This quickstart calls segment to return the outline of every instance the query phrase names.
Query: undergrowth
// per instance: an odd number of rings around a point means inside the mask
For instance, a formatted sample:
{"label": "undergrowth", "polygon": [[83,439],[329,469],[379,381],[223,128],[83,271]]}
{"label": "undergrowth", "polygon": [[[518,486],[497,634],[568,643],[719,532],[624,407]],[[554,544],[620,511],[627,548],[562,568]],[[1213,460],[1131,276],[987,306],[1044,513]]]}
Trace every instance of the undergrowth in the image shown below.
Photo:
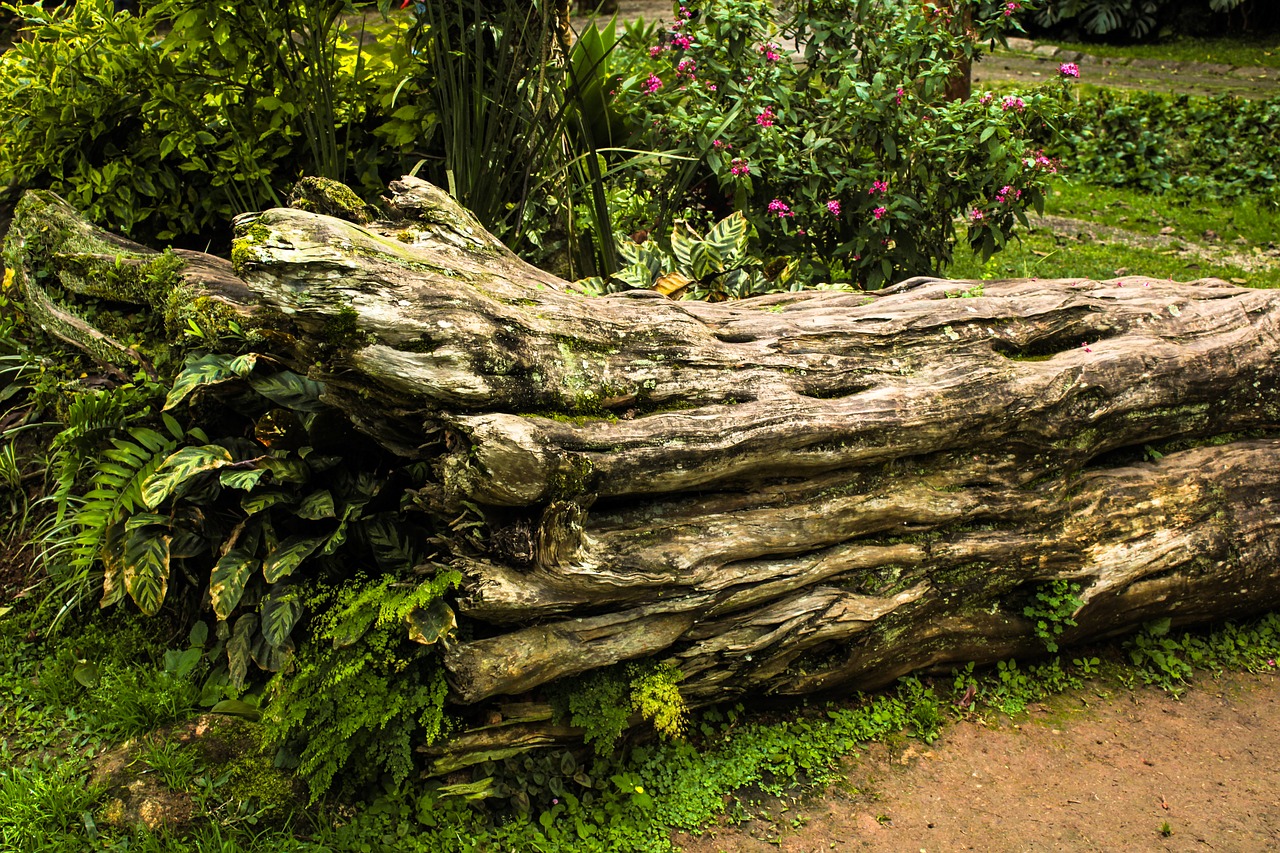
{"label": "undergrowth", "polygon": [[[1155,621],[1121,644],[1028,662],[1007,660],[990,667],[960,666],[948,676],[904,677],[892,690],[835,701],[748,712],[739,704],[689,713],[685,736],[637,742],[609,756],[548,749],[482,766],[502,783],[414,782],[393,773],[348,786],[347,800],[323,799],[306,810],[283,794],[276,798],[274,821],[242,817],[267,813],[257,805],[249,812],[233,798],[250,796],[239,764],[207,767],[207,757],[176,741],[152,740],[138,760],[175,790],[190,791],[198,811],[191,825],[177,834],[118,828],[104,823],[104,792],[86,784],[94,757],[129,735],[189,718],[218,693],[208,691],[208,636],[198,629],[177,643],[151,621],[116,612],[58,636],[36,637],[29,631],[31,610],[21,607],[0,617],[0,843],[15,851],[146,850],[164,853],[183,851],[407,851],[413,853],[507,849],[550,851],[669,850],[672,829],[696,830],[723,815],[732,821],[755,813],[760,798],[793,797],[842,777],[841,760],[872,740],[901,745],[904,738],[933,744],[955,718],[1016,719],[1034,704],[1097,679],[1123,687],[1155,686],[1178,695],[1200,674],[1274,671],[1280,652],[1280,614],[1219,625],[1209,630],[1177,631],[1168,620]],[[620,676],[622,706],[641,712],[648,694],[670,680],[662,669],[639,666]],[[339,712],[382,714],[385,697],[364,695],[339,679],[329,699]],[[362,596],[346,594],[346,611],[331,618],[330,629],[352,624]],[[367,745],[357,742],[322,760],[346,768]],[[1066,613],[1071,589],[1041,591],[1066,598],[1053,612]],[[377,630],[377,608],[365,615],[367,630]],[[272,728],[246,721],[247,728],[267,734]],[[133,708],[159,709],[144,719]]]}

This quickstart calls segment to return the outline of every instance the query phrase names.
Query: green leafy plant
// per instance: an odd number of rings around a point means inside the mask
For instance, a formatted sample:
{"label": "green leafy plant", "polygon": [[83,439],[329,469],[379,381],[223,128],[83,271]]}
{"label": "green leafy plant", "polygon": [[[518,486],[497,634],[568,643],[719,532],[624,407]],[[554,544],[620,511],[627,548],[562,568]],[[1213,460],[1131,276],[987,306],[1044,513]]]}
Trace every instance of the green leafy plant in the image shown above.
{"label": "green leafy plant", "polygon": [[1064,579],[1057,579],[1048,584],[1041,585],[1036,589],[1033,602],[1023,607],[1023,615],[1033,620],[1035,633],[1043,642],[1047,651],[1053,653],[1058,651],[1058,639],[1068,628],[1077,626],[1073,616],[1084,603],[1079,596],[1082,586]]}
{"label": "green leafy plant", "polygon": [[269,686],[270,703],[264,718],[268,741],[282,747],[282,757],[293,755],[299,772],[307,781],[314,800],[338,783],[350,790],[386,774],[401,783],[413,770],[413,748],[439,739],[445,725],[443,702],[447,690],[443,670],[429,646],[445,639],[453,623],[452,611],[439,600],[460,578],[456,572],[442,572],[432,579],[410,584],[398,583],[391,575],[372,581],[353,580],[342,586],[322,589],[306,602],[318,615],[290,670],[280,673]]}
{"label": "green leafy plant", "polygon": [[[746,216],[764,248],[758,254],[803,257],[802,276],[809,281],[848,281],[872,289],[910,275],[934,271],[949,258],[959,217],[968,225],[968,241],[987,256],[1000,249],[1028,210],[1041,205],[1045,179],[1055,166],[1031,140],[1032,131],[1059,126],[1067,104],[1055,88],[1019,97],[947,100],[945,96],[963,60],[976,54],[962,27],[941,26],[914,3],[801,4],[794,18],[779,27],[774,4],[760,0],[719,0],[701,6],[697,17],[679,17],[657,43],[624,42],[626,57],[635,71],[620,84],[613,104],[635,130],[634,148],[679,152],[683,158],[649,176],[634,176],[634,186],[654,199],[647,230],[662,233],[677,210],[688,209],[714,220],[735,209]],[[1008,19],[995,4],[972,4],[974,28],[994,38]],[[791,63],[778,45],[791,34],[804,46],[804,65]]]}

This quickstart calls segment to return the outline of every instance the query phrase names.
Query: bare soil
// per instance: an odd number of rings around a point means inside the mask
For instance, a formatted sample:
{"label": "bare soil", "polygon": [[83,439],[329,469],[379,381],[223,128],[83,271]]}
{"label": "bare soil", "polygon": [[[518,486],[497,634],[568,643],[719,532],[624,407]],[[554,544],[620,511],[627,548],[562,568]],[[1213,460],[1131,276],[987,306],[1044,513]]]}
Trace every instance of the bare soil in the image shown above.
{"label": "bare soil", "polygon": [[1034,706],[1028,719],[1013,721],[975,716],[946,728],[938,741],[928,746],[914,740],[896,748],[878,746],[846,762],[845,782],[790,808],[780,803],[763,815],[738,826],[717,826],[698,837],[682,835],[675,840],[685,853],[750,853],[754,851],[966,851],[1260,851],[1280,849],[1280,777],[1275,758],[1280,722],[1280,676],[1230,674],[1215,678],[1204,676],[1180,700],[1152,688],[1132,691],[1097,688],[1061,695],[1048,705]]}

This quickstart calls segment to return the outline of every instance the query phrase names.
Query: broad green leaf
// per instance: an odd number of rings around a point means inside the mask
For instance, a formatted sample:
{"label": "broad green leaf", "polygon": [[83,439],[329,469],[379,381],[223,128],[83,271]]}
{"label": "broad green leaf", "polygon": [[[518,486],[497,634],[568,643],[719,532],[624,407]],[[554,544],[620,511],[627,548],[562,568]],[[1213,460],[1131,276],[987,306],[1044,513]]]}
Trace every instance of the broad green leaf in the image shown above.
{"label": "broad green leaf", "polygon": [[328,490],[320,490],[309,495],[301,502],[295,512],[298,517],[309,520],[317,520],[336,517],[333,496]]}
{"label": "broad green leaf", "polygon": [[258,617],[256,613],[248,613],[240,617],[235,623],[230,640],[227,643],[227,648],[229,671],[232,683],[238,691],[244,687],[248,672],[248,667],[252,657],[251,652],[254,635],[257,633]]}
{"label": "broad green leaf", "polygon": [[203,648],[209,636],[209,628],[208,623],[203,620],[197,620],[189,631],[188,640],[189,647],[196,648]]}
{"label": "broad green leaf", "polygon": [[308,557],[320,547],[328,537],[324,536],[315,537],[296,535],[287,538],[267,556],[263,564],[263,577],[269,583],[275,583],[280,579],[289,575]]}
{"label": "broad green leaf", "polygon": [[637,263],[624,268],[616,272],[612,277],[635,289],[649,289],[654,275],[645,264]]}
{"label": "broad green leaf", "polygon": [[403,537],[393,521],[394,516],[380,514],[363,522],[363,531],[372,548],[376,562],[381,569],[388,572],[400,572],[412,569],[417,561],[412,545]]}
{"label": "broad green leaf", "polygon": [[98,686],[101,677],[99,669],[95,664],[88,662],[80,662],[72,669],[72,679],[86,688],[92,689]]}
{"label": "broad green leaf", "polygon": [[291,631],[303,612],[301,591],[295,586],[273,590],[263,598],[260,608],[260,621],[263,636],[270,645],[284,647],[288,642]]}
{"label": "broad green leaf", "polygon": [[143,501],[148,508],[154,509],[182,485],[201,474],[234,464],[230,452],[217,444],[184,448],[169,456],[143,485],[142,492]]}
{"label": "broad green leaf", "polygon": [[261,561],[253,556],[253,551],[247,548],[233,548],[217,562],[211,573],[210,580],[210,600],[216,617],[220,620],[226,620],[239,603],[248,580],[261,567]]}
{"label": "broad green leaf", "polygon": [[737,211],[718,222],[707,234],[705,242],[715,247],[726,266],[734,266],[745,260],[748,243],[748,222],[742,211]]}
{"label": "broad green leaf", "polygon": [[425,645],[432,645],[446,637],[449,632],[457,627],[456,616],[450,607],[442,600],[437,599],[426,607],[413,610],[406,617],[409,638],[413,641]]}
{"label": "broad green leaf", "polygon": [[271,672],[277,672],[284,668],[294,654],[294,645],[291,640],[286,639],[285,643],[279,646],[268,643],[260,632],[255,638],[251,647],[251,654],[254,661],[261,669]]}
{"label": "broad green leaf", "polygon": [[676,228],[671,235],[672,250],[679,269],[687,275],[691,275],[696,278],[698,274],[693,271],[693,254],[696,240],[700,241],[696,234],[686,225],[684,229]]}
{"label": "broad green leaf", "polygon": [[310,472],[309,466],[303,461],[295,459],[282,459],[270,457],[266,457],[259,460],[259,465],[271,473],[273,480],[278,483],[291,483],[300,484],[305,483],[309,476]]}
{"label": "broad green leaf", "polygon": [[169,573],[171,535],[166,528],[152,526],[135,529],[127,534],[123,562],[125,589],[143,613],[149,616],[155,615],[159,610],[167,592]]}
{"label": "broad green leaf", "polygon": [[199,387],[225,382],[242,376],[252,369],[257,354],[250,354],[232,359],[217,355],[210,354],[202,357],[185,368],[175,380],[172,388],[167,396],[163,409],[168,410],[174,407]]}
{"label": "broad green leaf", "polygon": [[219,480],[222,486],[247,491],[252,490],[258,483],[266,472],[265,469],[256,468],[244,470],[224,470],[219,473]]}
{"label": "broad green leaf", "polygon": [[254,722],[260,721],[261,713],[258,709],[247,703],[237,699],[225,699],[214,704],[209,713],[239,717]]}
{"label": "broad green leaf", "polygon": [[255,391],[276,404],[295,411],[312,412],[322,411],[326,408],[320,401],[320,396],[323,390],[323,384],[286,370],[268,376],[252,375],[248,377],[248,381]]}
{"label": "broad green leaf", "polygon": [[104,567],[103,586],[103,594],[99,606],[103,608],[119,603],[125,595],[124,576],[124,559],[125,525],[122,521],[108,526],[104,532],[99,555]]}
{"label": "broad green leaf", "polygon": [[258,513],[277,505],[292,502],[296,499],[292,494],[278,490],[258,492],[245,495],[241,501],[241,508],[247,514],[252,515]]}

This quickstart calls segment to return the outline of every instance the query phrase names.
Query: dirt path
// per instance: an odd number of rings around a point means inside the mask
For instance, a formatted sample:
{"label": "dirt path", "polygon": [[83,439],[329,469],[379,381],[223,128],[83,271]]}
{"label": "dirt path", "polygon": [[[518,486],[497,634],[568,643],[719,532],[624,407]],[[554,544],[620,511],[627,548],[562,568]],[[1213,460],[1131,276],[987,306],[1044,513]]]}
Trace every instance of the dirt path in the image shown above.
{"label": "dirt path", "polygon": [[747,853],[777,850],[802,853],[831,850],[940,853],[951,851],[1239,851],[1243,853],[1280,849],[1280,774],[1275,757],[1280,729],[1280,676],[1231,675],[1214,680],[1206,674],[1180,701],[1156,690],[1069,693],[1033,710],[1029,719],[1014,723],[975,719],[950,726],[932,747],[914,741],[894,752],[880,746],[848,762],[847,783],[793,809],[735,827],[718,827],[699,837],[680,836],[676,841],[685,853]]}

